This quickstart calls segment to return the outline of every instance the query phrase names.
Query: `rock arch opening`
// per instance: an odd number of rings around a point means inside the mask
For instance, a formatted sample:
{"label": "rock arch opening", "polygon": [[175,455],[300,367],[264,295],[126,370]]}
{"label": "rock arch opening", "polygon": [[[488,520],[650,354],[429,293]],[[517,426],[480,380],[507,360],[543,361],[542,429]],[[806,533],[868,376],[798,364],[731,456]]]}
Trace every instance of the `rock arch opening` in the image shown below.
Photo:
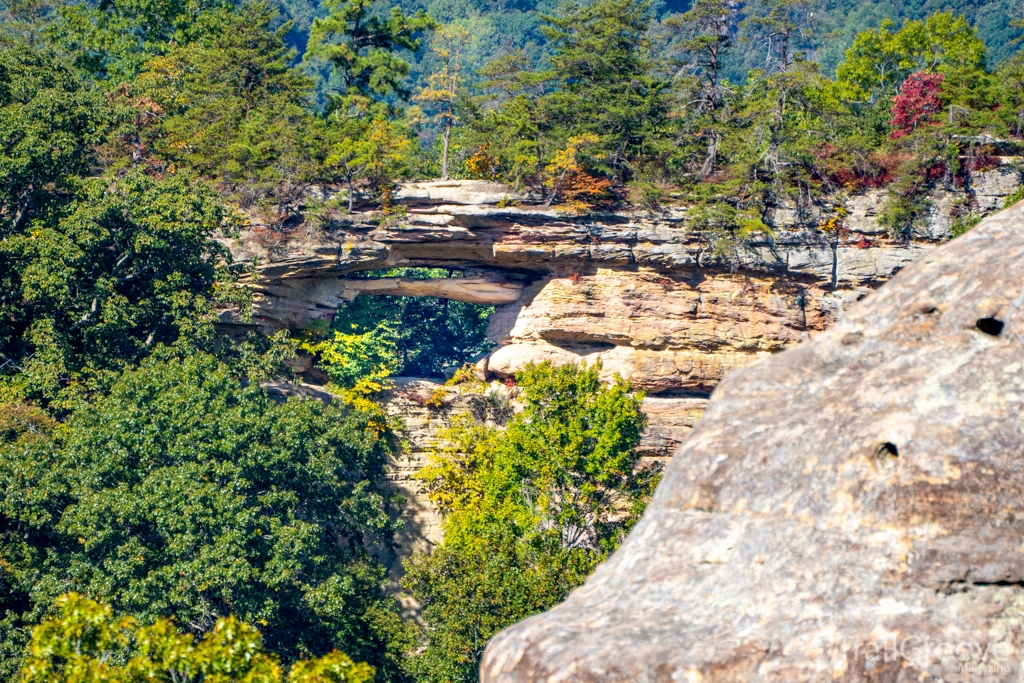
{"label": "rock arch opening", "polygon": [[452,268],[415,267],[353,273],[338,281],[344,289],[344,295],[333,315],[324,319],[320,326],[347,335],[367,335],[368,342],[382,349],[392,376],[438,378],[449,376],[463,364],[477,362],[495,346],[487,337],[488,321],[496,305],[519,297],[521,287],[474,273]]}

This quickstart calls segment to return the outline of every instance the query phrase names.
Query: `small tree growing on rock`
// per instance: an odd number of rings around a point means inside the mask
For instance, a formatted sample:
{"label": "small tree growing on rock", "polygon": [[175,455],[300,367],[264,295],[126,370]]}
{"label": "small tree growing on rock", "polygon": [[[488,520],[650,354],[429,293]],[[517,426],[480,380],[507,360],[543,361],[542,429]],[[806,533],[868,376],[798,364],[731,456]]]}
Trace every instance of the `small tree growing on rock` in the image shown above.
{"label": "small tree growing on rock", "polygon": [[427,77],[427,83],[413,99],[437,111],[431,121],[441,126],[442,134],[441,178],[447,181],[451,134],[458,120],[456,113],[456,102],[462,67],[462,56],[464,50],[471,40],[470,34],[463,28],[456,26],[445,26],[436,32],[433,42],[434,51],[442,64],[436,72]]}

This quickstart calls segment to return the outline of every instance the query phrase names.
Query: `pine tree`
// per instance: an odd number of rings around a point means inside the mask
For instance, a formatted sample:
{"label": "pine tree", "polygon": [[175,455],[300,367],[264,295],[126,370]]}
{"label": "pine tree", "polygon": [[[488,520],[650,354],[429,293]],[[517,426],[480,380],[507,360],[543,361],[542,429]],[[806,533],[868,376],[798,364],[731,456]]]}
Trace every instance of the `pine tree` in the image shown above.
{"label": "pine tree", "polygon": [[725,56],[734,43],[730,34],[732,11],[728,0],[696,0],[689,11],[668,18],[662,24],[680,36],[679,47],[675,62],[677,79],[689,79],[686,90],[694,94],[697,114],[716,109],[722,93],[720,82]]}
{"label": "pine tree", "polygon": [[410,17],[394,6],[386,19],[372,14],[372,0],[331,0],[327,4],[331,12],[328,17],[315,19],[312,25],[305,58],[318,57],[330,63],[341,82],[340,91],[332,96],[331,108],[368,110],[373,104],[381,105],[390,94],[404,99],[410,94],[404,83],[410,71],[410,64],[398,55],[401,51],[416,52],[422,43],[417,33],[435,28],[436,22],[421,10]]}
{"label": "pine tree", "polygon": [[681,35],[676,63],[676,79],[679,84],[684,110],[684,118],[687,128],[707,143],[697,176],[699,180],[709,177],[714,171],[719,153],[723,132],[718,110],[723,96],[723,89],[720,81],[725,57],[733,42],[730,35],[731,11],[728,0],[697,0],[685,14],[670,17],[663,24],[674,33]]}
{"label": "pine tree", "polygon": [[547,127],[562,130],[561,138],[588,133],[598,136],[603,157],[602,170],[619,182],[627,180],[637,171],[653,132],[666,124],[668,107],[667,82],[655,77],[648,29],[651,17],[649,0],[598,0],[585,4],[575,0],[569,0],[553,15],[541,15],[545,24],[541,29],[551,45],[551,78],[561,86],[559,90],[546,97],[544,105]]}
{"label": "pine tree", "polygon": [[766,71],[778,70],[786,72],[794,60],[800,40],[806,41],[813,36],[814,14],[812,10],[812,0],[760,0],[764,12],[756,14],[744,22],[756,38],[766,49],[764,67]]}
{"label": "pine tree", "polygon": [[206,176],[225,183],[247,182],[254,187],[310,179],[316,165],[308,145],[313,116],[309,111],[312,81],[290,65],[295,53],[284,43],[291,24],[270,28],[278,13],[266,1],[247,1],[236,10],[215,12],[207,21],[209,26],[201,40],[175,48],[149,60],[134,85],[126,89],[127,94],[151,99],[160,109],[160,124],[148,132],[152,145],[163,159],[175,165],[195,168]]}

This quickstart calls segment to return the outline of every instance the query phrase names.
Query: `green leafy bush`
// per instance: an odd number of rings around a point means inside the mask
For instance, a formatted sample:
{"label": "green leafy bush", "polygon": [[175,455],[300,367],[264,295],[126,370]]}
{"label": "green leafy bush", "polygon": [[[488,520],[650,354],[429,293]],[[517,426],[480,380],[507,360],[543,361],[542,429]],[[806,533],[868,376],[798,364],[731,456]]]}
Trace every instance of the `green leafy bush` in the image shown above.
{"label": "green leafy bush", "polygon": [[364,390],[375,393],[385,388],[388,378],[396,374],[399,364],[395,332],[387,320],[371,328],[361,331],[357,325],[351,325],[353,331],[347,333],[331,329],[323,339],[310,339],[302,344],[302,348],[318,357],[321,368],[327,373],[336,389],[351,390],[361,385]]}
{"label": "green leafy bush", "polygon": [[621,541],[638,518],[658,477],[658,470],[640,467],[637,445],[647,421],[640,409],[642,395],[633,394],[627,381],[601,382],[600,367],[554,366],[547,362],[518,372],[516,390],[526,406],[500,430],[464,416],[442,435],[442,445],[418,476],[427,482],[430,497],[443,513],[444,540],[429,556],[421,554],[408,563],[405,584],[424,607],[429,639],[426,650],[411,661],[411,668],[426,681],[475,680],[477,663],[488,638],[512,623],[557,604],[585,578]]}
{"label": "green leafy bush", "polygon": [[0,647],[10,658],[19,650],[20,630],[47,615],[57,596],[71,589],[114,606],[146,624],[171,616],[197,636],[230,614],[267,628],[267,647],[287,662],[338,648],[376,667],[382,680],[395,680],[406,633],[391,600],[384,596],[385,571],[375,558],[388,550],[394,523],[387,513],[383,479],[389,449],[365,414],[308,400],[274,404],[255,384],[244,388],[228,366],[199,351],[183,358],[151,359],[124,374],[106,394],[81,405],[64,424],[37,426],[29,414],[14,422],[0,448],[0,564],[6,588],[1,598]]}
{"label": "green leafy bush", "polygon": [[[160,618],[150,626],[142,626],[132,617],[115,618],[110,607],[70,592],[55,601],[61,616],[48,619],[34,629],[30,649],[19,678],[22,683],[115,683],[201,681],[260,683],[279,683],[283,678],[279,658],[265,650],[259,631],[233,617],[219,618],[211,630],[198,640],[191,634],[180,632],[172,621]],[[341,652],[334,651],[319,658],[300,660],[291,665],[287,680],[291,683],[371,683],[375,671],[365,663],[357,664]]]}
{"label": "green leafy bush", "polygon": [[966,216],[960,217],[953,221],[950,228],[951,237],[956,238],[968,232],[979,223],[983,217],[976,213],[971,213]]}
{"label": "green leafy bush", "polygon": [[1008,208],[1023,200],[1024,200],[1024,184],[1013,193],[1006,198],[1003,208]]}

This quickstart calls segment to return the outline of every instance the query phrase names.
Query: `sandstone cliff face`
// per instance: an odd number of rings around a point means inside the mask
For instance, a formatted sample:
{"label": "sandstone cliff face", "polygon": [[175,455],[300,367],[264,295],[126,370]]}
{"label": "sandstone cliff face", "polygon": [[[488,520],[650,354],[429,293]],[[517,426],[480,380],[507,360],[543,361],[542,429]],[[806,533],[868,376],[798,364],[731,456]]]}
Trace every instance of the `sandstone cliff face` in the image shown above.
{"label": "sandstone cliff face", "polygon": [[[303,220],[302,205],[277,220],[287,227],[265,225],[255,212],[249,228],[229,244],[237,263],[257,260],[255,325],[263,329],[301,329],[317,319],[329,319],[344,301],[371,293],[435,296],[497,305],[488,334],[498,346],[480,366],[481,371],[507,377],[530,361],[602,361],[606,373],[630,376],[637,386],[676,404],[684,414],[715,387],[725,373],[805,340],[833,325],[845,308],[949,236],[951,207],[964,193],[936,192],[928,221],[904,241],[887,238],[875,219],[885,200],[884,190],[847,197],[847,215],[839,231],[826,234],[815,228],[822,215],[813,208],[782,207],[776,211],[774,237],[737,245],[724,256],[687,228],[685,209],[667,209],[658,213],[568,215],[520,200],[509,207],[506,187],[477,181],[438,181],[403,185],[396,197],[407,206],[406,216],[383,216],[369,212],[331,216],[318,223]],[[1020,183],[1018,172],[1007,166],[974,175],[970,190],[980,211],[996,208]],[[450,267],[464,270],[464,278],[421,280],[351,278],[352,273],[402,266]],[[651,418],[652,430],[657,431],[673,410],[665,408]],[[222,316],[226,326],[241,325],[229,310]],[[327,190],[317,190],[319,200],[328,198]],[[667,450],[677,441],[663,438]]]}
{"label": "sandstone cliff face", "polygon": [[[792,345],[832,325],[843,308],[948,237],[953,193],[935,193],[929,220],[904,241],[887,238],[875,219],[884,201],[884,191],[847,197],[847,214],[839,231],[828,233],[815,229],[821,214],[814,209],[778,208],[773,237],[732,246],[724,254],[687,229],[685,209],[667,209],[658,213],[568,215],[523,201],[503,207],[506,189],[496,183],[449,181],[404,185],[396,196],[408,207],[406,216],[382,216],[372,213],[332,216],[315,226],[298,214],[283,221],[296,227],[270,230],[255,213],[251,228],[229,244],[238,263],[258,259],[256,323],[263,328],[301,328],[320,318],[330,318],[341,302],[372,293],[434,296],[499,305],[488,332],[499,346],[488,361],[487,370],[506,377],[532,359],[603,360],[606,372],[627,375],[649,392],[709,392],[727,371]],[[1001,166],[972,179],[975,202],[986,211],[998,206],[1020,183],[1017,171]],[[453,280],[353,279],[347,274],[400,266],[449,267],[465,271],[465,277]]]}
{"label": "sandstone cliff face", "polygon": [[962,239],[927,253],[812,341],[730,373],[715,391],[704,417],[670,463],[648,511],[618,552],[561,606],[512,627],[490,642],[481,669],[486,683],[577,681],[1020,681],[1024,608],[1024,349],[1024,203],[985,221]]}
{"label": "sandstone cliff face", "polygon": [[601,268],[586,276],[545,278],[525,290],[523,300],[498,311],[492,318],[489,337],[501,345],[489,358],[489,370],[506,377],[532,359],[549,359],[558,362],[602,360],[606,372],[632,377],[637,385],[654,394],[668,390],[710,391],[728,370],[746,365],[758,357],[786,348],[831,325],[843,300],[817,286],[767,275],[719,273],[709,275],[697,271],[629,272]]}

